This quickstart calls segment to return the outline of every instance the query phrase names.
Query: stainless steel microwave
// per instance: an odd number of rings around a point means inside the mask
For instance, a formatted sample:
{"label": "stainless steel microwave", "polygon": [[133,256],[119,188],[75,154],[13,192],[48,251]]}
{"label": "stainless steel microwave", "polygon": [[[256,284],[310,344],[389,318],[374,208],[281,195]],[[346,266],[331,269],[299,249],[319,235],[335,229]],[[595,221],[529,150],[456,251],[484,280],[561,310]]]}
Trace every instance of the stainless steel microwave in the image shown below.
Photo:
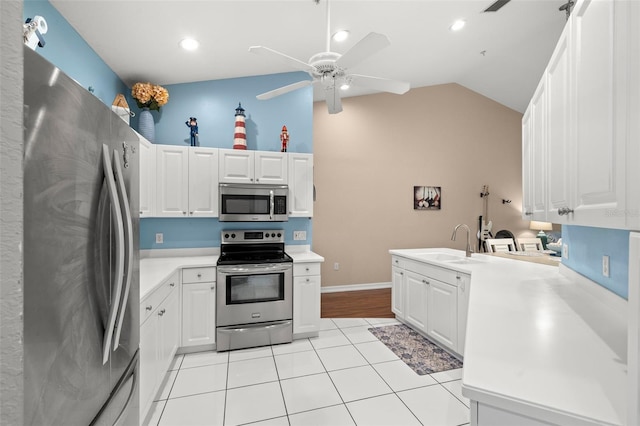
{"label": "stainless steel microwave", "polygon": [[238,184],[229,184],[221,183],[219,186],[219,221],[224,222],[267,222],[276,221],[280,222],[288,220],[288,185]]}

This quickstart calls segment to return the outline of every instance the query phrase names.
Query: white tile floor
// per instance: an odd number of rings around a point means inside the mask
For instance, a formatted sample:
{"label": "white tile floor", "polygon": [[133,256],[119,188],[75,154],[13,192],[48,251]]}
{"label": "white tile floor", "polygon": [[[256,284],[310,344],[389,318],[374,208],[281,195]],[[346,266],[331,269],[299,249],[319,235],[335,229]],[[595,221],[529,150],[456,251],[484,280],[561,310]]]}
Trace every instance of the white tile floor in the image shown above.
{"label": "white tile floor", "polygon": [[463,425],[469,422],[469,401],[461,395],[461,369],[421,376],[417,375],[391,351],[366,329],[370,327],[398,323],[392,319],[323,319],[320,335],[316,338],[297,340],[290,344],[220,353],[206,352],[177,356],[166,377],[164,386],[153,407],[149,425],[256,425],[265,426],[348,425],[369,426],[432,425],[436,426]]}

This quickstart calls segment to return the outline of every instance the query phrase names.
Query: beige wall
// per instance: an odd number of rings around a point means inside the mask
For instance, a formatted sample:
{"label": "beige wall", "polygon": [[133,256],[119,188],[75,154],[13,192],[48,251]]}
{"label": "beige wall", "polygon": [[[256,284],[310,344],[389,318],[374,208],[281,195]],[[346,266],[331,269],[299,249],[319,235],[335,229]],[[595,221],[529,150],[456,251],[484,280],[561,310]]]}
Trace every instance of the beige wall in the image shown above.
{"label": "beige wall", "polygon": [[[390,282],[391,275],[389,248],[449,247],[464,249],[466,235],[462,231],[455,242],[450,240],[454,225],[465,222],[473,231],[472,242],[475,246],[478,216],[482,214],[483,200],[480,195],[483,185],[489,185],[489,218],[494,222],[494,229],[508,229],[516,235],[534,235],[527,229],[528,222],[521,220],[521,114],[457,84],[448,84],[414,89],[402,96],[384,93],[343,99],[344,112],[330,116],[323,101],[314,104],[314,177],[317,193],[313,223],[313,250],[326,258],[322,268],[322,286]],[[442,190],[442,209],[438,211],[414,211],[412,199],[414,186],[440,186]],[[502,204],[503,198],[512,200],[511,204]],[[336,262],[340,264],[339,271],[333,270]]]}

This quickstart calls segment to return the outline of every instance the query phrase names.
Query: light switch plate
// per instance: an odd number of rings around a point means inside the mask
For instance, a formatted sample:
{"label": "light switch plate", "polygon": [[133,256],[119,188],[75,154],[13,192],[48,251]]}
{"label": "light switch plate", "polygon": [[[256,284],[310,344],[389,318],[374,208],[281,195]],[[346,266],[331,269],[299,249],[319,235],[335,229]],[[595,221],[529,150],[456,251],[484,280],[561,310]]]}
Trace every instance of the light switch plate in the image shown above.
{"label": "light switch plate", "polygon": [[306,231],[294,231],[293,235],[293,239],[296,240],[306,240]]}
{"label": "light switch plate", "polygon": [[566,259],[569,259],[569,247],[567,244],[563,244],[562,249],[562,257]]}

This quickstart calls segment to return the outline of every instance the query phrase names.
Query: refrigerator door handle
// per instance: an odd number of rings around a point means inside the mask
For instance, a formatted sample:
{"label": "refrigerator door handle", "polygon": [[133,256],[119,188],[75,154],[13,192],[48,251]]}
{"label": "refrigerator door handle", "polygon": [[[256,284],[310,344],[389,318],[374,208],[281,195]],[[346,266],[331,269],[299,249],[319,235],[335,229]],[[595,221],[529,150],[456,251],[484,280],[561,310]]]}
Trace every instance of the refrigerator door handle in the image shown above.
{"label": "refrigerator door handle", "polygon": [[131,285],[133,261],[133,224],[129,201],[124,182],[124,177],[118,153],[115,149],[113,155],[114,168],[117,187],[121,203],[121,207],[124,215],[124,237],[126,241],[125,250],[126,254],[125,258],[126,264],[124,279],[124,291],[118,314],[115,336],[113,340],[113,350],[116,350],[119,344],[123,322]]}
{"label": "refrigerator door handle", "polygon": [[120,300],[122,292],[124,261],[124,234],[123,223],[113,170],[111,164],[108,146],[103,143],[103,153],[102,157],[108,192],[111,204],[112,214],[116,217],[115,224],[116,229],[115,242],[115,259],[116,261],[114,278],[112,290],[111,304],[103,342],[103,365],[107,363],[109,355]]}

